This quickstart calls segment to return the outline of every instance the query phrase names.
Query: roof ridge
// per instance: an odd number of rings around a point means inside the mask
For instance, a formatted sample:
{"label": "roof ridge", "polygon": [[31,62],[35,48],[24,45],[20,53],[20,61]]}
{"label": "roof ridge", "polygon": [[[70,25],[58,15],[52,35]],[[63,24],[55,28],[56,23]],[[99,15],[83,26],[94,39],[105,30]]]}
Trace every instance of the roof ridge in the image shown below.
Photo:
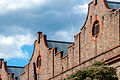
{"label": "roof ridge", "polygon": [[60,41],[51,40],[47,40],[47,42],[54,42],[63,43],[74,44],[74,42],[72,42]]}
{"label": "roof ridge", "polygon": [[19,68],[24,68],[26,67],[16,66],[6,66],[8,67]]}
{"label": "roof ridge", "polygon": [[112,1],[106,1],[109,3],[113,3],[120,4],[120,2]]}

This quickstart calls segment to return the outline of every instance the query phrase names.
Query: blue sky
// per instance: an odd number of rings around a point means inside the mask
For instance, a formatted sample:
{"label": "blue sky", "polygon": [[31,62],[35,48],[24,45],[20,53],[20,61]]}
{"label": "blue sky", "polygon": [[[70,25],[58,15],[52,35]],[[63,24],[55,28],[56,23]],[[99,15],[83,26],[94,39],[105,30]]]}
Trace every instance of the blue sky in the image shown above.
{"label": "blue sky", "polygon": [[33,43],[37,36],[37,32],[40,31],[47,35],[47,38],[50,40],[69,41],[74,41],[74,37],[73,37],[76,33],[80,32],[80,29],[84,23],[86,18],[87,10],[88,6],[87,4],[93,0],[0,0],[0,58],[4,58],[5,60],[9,66],[23,66],[28,63],[28,62],[32,55],[33,51]]}

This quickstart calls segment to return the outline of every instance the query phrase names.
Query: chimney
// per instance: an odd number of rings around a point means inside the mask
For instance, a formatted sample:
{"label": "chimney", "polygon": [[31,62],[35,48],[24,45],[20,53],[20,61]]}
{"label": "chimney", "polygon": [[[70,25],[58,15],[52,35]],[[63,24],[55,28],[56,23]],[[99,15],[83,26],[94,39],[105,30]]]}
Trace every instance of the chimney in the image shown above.
{"label": "chimney", "polygon": [[37,32],[37,39],[38,43],[40,43],[40,39],[42,36],[42,32]]}
{"label": "chimney", "polygon": [[97,0],[93,0],[93,4],[96,5],[97,5]]}

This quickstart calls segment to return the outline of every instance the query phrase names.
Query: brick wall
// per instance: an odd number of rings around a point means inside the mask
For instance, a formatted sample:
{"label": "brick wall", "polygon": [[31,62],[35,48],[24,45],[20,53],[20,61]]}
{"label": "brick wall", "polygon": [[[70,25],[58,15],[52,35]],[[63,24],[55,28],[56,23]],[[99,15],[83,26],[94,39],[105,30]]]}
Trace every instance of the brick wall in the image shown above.
{"label": "brick wall", "polygon": [[[120,49],[120,32],[119,19],[120,15],[119,10],[117,11],[108,11],[104,4],[103,0],[97,0],[97,5],[94,5],[92,1],[89,5],[89,10],[86,22],[85,22],[84,26],[81,30],[81,32],[74,36],[74,44],[68,47],[68,55],[61,57],[62,51],[56,53],[56,48],[51,48],[53,49],[48,48],[46,44],[46,40],[47,40],[45,35],[42,35],[42,33],[38,34],[38,39],[35,41],[34,45],[34,50],[33,55],[29,62],[30,63],[25,66],[25,73],[22,74],[21,77],[22,80],[34,80],[33,62],[36,62],[36,58],[39,53],[39,51],[42,57],[42,63],[41,70],[37,75],[38,80],[62,80],[71,74],[79,69],[83,68],[92,64],[96,61],[101,61],[101,60],[106,62],[106,64],[109,64],[117,69],[117,73],[119,73],[120,71],[119,62],[116,61],[119,59]],[[99,38],[97,40],[93,40],[91,36],[91,32],[92,26],[91,26],[95,18],[99,18],[99,20],[101,24],[101,30]],[[40,42],[40,43],[37,42],[41,41]],[[119,77],[119,74],[118,75]]]}
{"label": "brick wall", "polygon": [[0,78],[3,80],[17,80],[19,78],[15,77],[14,78],[14,73],[8,73],[7,70],[7,64],[8,63],[4,62],[4,59],[0,59]]}

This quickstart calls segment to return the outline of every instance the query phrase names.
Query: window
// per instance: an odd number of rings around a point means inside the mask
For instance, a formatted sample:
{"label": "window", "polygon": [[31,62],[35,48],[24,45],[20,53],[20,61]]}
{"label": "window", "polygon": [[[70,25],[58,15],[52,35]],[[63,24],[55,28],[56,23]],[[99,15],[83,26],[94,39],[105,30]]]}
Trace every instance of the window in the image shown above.
{"label": "window", "polygon": [[93,25],[92,32],[92,36],[96,39],[98,37],[100,25],[99,26],[99,21],[95,21]]}
{"label": "window", "polygon": [[90,16],[90,26],[92,23],[92,16]]}
{"label": "window", "polygon": [[37,59],[37,68],[40,69],[41,63],[41,56],[39,55]]}
{"label": "window", "polygon": [[42,56],[40,52],[41,51],[39,51],[36,57],[35,65],[36,69],[35,67],[36,71],[36,73],[39,73],[41,71],[42,65]]}
{"label": "window", "polygon": [[64,71],[64,67],[62,67],[62,73]]}

